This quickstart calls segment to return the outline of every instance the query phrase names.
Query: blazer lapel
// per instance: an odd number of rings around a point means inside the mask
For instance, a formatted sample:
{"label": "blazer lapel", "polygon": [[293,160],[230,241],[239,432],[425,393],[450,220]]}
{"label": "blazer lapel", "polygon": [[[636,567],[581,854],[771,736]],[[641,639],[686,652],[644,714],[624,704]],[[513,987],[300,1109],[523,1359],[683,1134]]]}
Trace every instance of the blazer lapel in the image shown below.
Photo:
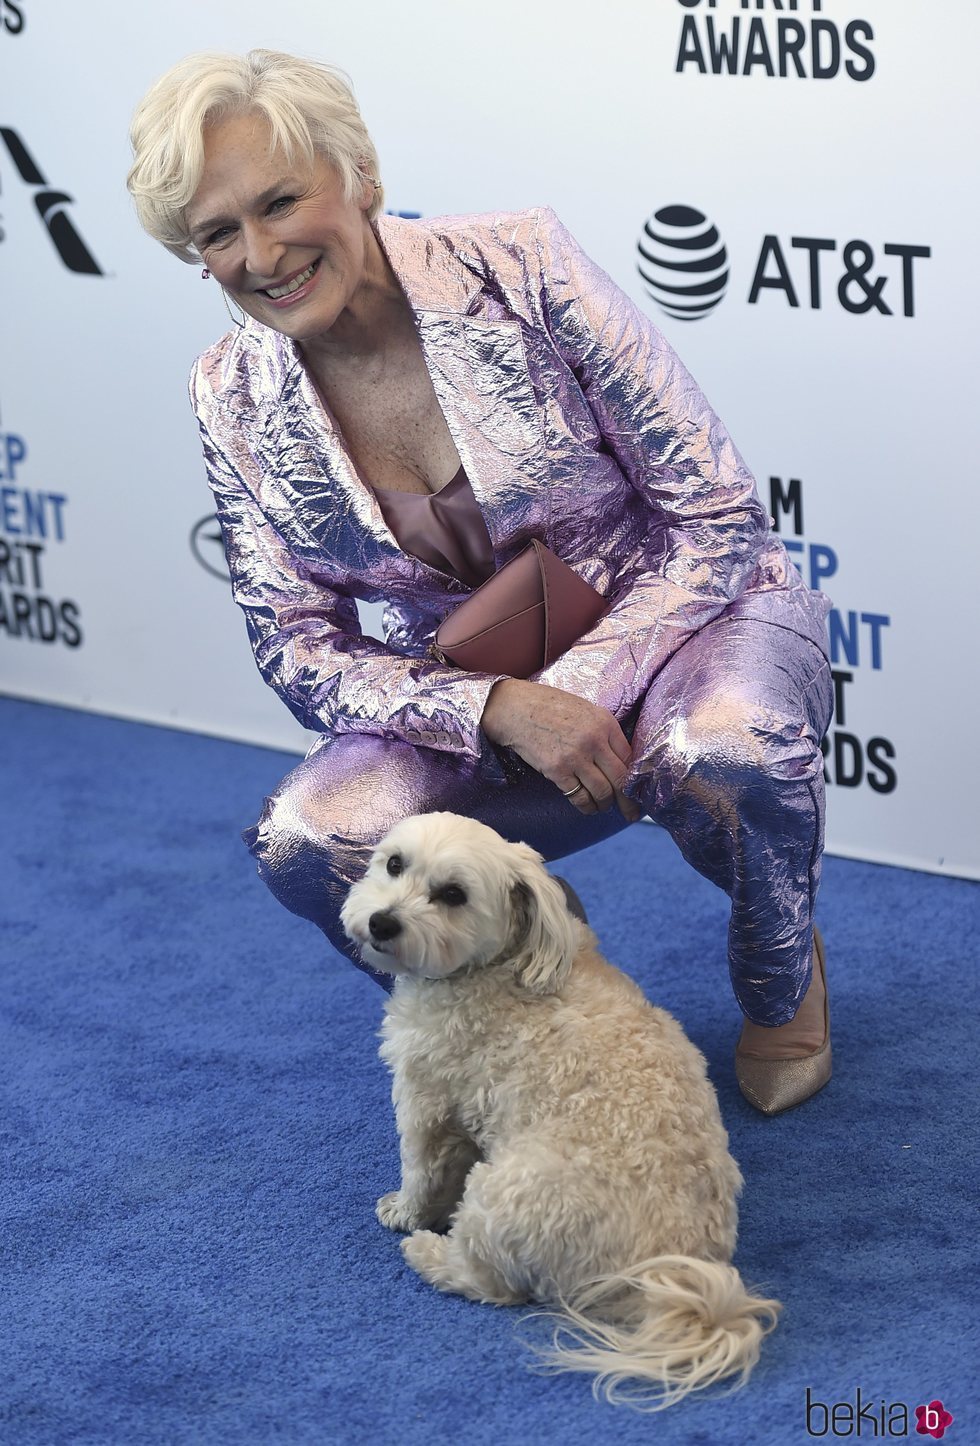
{"label": "blazer lapel", "polygon": [[[433,387],[487,525],[498,567],[520,550],[532,535],[543,536],[548,529],[549,509],[542,424],[527,365],[520,322],[490,297],[474,263],[467,264],[445,237],[421,222],[379,215],[375,232],[411,307]],[[297,523],[307,535],[310,547],[350,573],[458,590],[465,585],[402,551],[384,521],[373,493],[361,482],[339,432],[324,408],[295,345],[262,327],[277,349],[282,383],[277,405],[269,412],[264,441],[276,457],[264,503],[278,530],[294,535]]]}
{"label": "blazer lapel", "polygon": [[285,383],[265,429],[265,437],[274,458],[266,509],[279,530],[292,540],[300,528],[306,539],[297,551],[312,563],[324,558],[341,573],[377,577],[401,577],[410,583],[418,581],[420,569],[430,578],[443,575],[402,551],[385,523],[372,491],[361,483],[339,431],[328,414],[295,347],[289,344],[292,357]]}
{"label": "blazer lapel", "polygon": [[544,444],[542,427],[529,376],[520,326],[516,319],[490,320],[484,317],[428,310],[416,312],[420,341],[436,395],[487,526],[498,567],[524,546],[532,535],[542,535],[548,528],[548,496],[544,475]]}
{"label": "blazer lapel", "polygon": [[436,223],[379,215],[375,232],[413,311],[427,367],[437,397],[487,525],[498,566],[524,546],[531,535],[547,526],[548,510],[543,429],[527,363],[519,320],[495,298],[496,285],[483,256],[468,253],[465,235],[439,229]]}

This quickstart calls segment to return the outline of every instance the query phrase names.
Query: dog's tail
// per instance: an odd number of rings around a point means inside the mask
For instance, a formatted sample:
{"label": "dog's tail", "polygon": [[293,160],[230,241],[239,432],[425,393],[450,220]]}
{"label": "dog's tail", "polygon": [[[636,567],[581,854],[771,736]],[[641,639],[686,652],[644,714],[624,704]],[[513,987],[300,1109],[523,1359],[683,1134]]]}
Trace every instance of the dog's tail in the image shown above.
{"label": "dog's tail", "polygon": [[[627,1404],[644,1411],[659,1411],[692,1393],[738,1373],[732,1391],[744,1385],[758,1360],[762,1340],[774,1327],[782,1307],[779,1301],[749,1294],[734,1266],[677,1255],[663,1255],[640,1262],[620,1273],[593,1278],[560,1299],[560,1309],[540,1313],[556,1322],[551,1349],[532,1346],[539,1358],[538,1368],[547,1372],[580,1371],[595,1373],[592,1394],[613,1404]],[[578,1344],[577,1350],[563,1340],[563,1336]]]}

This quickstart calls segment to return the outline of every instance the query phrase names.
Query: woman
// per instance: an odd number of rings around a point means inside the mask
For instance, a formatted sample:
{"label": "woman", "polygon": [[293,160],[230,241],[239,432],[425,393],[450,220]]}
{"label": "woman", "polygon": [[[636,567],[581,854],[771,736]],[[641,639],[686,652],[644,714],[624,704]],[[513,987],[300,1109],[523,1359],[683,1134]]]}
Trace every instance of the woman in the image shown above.
{"label": "woman", "polygon": [[[687,860],[730,895],[729,976],[745,1019],[735,1061],[742,1092],[766,1114],[800,1103],[830,1078],[830,1052],[822,955],[812,924],[823,842],[823,770],[819,744],[833,708],[825,639],[826,598],[805,588],[759,502],[754,482],[721,423],[659,331],[582,252],[549,209],[411,222],[384,215],[376,154],[347,85],[331,69],[269,51],[244,56],[192,55],[154,85],[134,117],[131,189],[147,232],[221,286],[244,320],[196,362],[190,385],[232,578],[261,673],[318,741],[267,801],[260,823],[244,835],[268,884],[287,907],[314,920],[337,949],[357,961],[339,926],[339,906],[374,844],[400,816],[442,809],[471,815],[553,859],[598,842],[647,812],[670,831]],[[455,669],[430,651],[439,620],[536,536],[613,603],[605,617],[562,657],[528,681]],[[361,634],[354,599],[387,602],[383,643]]]}

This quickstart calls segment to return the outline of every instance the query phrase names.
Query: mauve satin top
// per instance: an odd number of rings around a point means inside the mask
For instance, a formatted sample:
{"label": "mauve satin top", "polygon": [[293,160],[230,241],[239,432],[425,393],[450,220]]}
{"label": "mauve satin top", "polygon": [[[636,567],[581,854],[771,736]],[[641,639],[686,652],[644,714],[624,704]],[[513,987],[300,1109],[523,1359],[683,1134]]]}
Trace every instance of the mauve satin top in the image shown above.
{"label": "mauve satin top", "polygon": [[372,487],[385,521],[401,548],[440,571],[449,573],[475,589],[495,572],[492,546],[485,522],[462,464],[454,477],[436,493],[419,494]]}

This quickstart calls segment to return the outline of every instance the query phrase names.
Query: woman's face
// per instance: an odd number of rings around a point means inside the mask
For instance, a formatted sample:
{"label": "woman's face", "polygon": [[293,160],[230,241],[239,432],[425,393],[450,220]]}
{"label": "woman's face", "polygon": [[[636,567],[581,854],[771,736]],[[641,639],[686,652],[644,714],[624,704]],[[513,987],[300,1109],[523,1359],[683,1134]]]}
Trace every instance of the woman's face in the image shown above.
{"label": "woman's face", "polygon": [[205,128],[205,164],[201,182],[185,212],[190,233],[210,272],[248,315],[297,341],[315,338],[332,327],[364,279],[367,247],[374,242],[367,216],[374,188],[367,180],[362,194],[352,203],[344,198],[340,178],[329,162],[317,155],[311,172],[301,158],[291,165],[281,150],[272,148],[269,124],[259,113],[242,113],[223,118]]}

